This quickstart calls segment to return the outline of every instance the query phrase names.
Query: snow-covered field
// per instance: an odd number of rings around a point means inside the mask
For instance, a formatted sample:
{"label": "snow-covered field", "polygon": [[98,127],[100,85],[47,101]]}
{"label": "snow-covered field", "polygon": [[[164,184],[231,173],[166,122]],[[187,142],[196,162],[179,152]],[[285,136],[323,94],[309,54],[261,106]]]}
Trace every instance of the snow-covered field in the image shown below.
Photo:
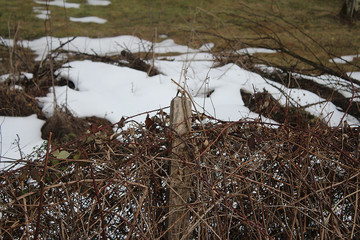
{"label": "snow-covered field", "polygon": [[[152,43],[133,36],[121,36],[112,38],[94,39],[80,37],[63,46],[64,50],[69,50],[102,55],[113,55],[118,54],[125,49],[135,52],[145,52],[153,48],[156,53],[180,53],[163,59],[154,59],[154,65],[163,73],[149,78],[145,72],[105,63],[86,60],[69,62],[58,71],[59,76],[68,79],[74,83],[76,89],[71,89],[65,86],[59,86],[55,87],[57,106],[64,106],[71,110],[75,116],[81,117],[94,116],[106,118],[112,123],[116,123],[124,116],[130,116],[150,110],[162,108],[169,106],[171,99],[176,95],[178,87],[173,81],[181,85],[191,94],[199,112],[204,112],[220,119],[233,121],[245,118],[259,118],[258,114],[252,112],[245,106],[241,96],[241,89],[251,93],[267,90],[276,99],[285,105],[287,100],[298,106],[310,105],[306,110],[313,114],[323,118],[332,126],[337,126],[344,115],[334,104],[325,101],[312,92],[300,89],[289,89],[280,84],[264,78],[257,74],[245,70],[234,64],[229,64],[215,68],[213,56],[209,51],[214,44],[207,44],[198,49],[193,49],[177,44],[170,38],[159,43]],[[21,158],[19,146],[23,155],[33,152],[33,147],[42,143],[40,136],[40,128],[44,122],[33,116],[22,118],[0,117],[1,135],[1,154],[3,163],[7,158],[16,159]],[[38,54],[38,61],[49,51],[58,47],[71,38],[62,38],[45,37],[36,40],[21,42],[33,50]],[[37,99],[47,117],[51,116],[54,108],[54,96],[51,89],[49,95]],[[327,85],[331,78],[334,84],[342,80],[321,76],[313,80]],[[346,115],[344,119],[350,124],[359,125],[358,121],[353,117]],[[258,52],[262,49],[247,49],[248,52]],[[144,121],[144,116],[140,116],[134,119],[140,121]],[[9,45],[13,44],[10,40],[6,40]],[[0,79],[7,79],[5,74]],[[213,93],[207,98],[209,91]],[[27,73],[28,79],[32,75]]]}
{"label": "snow-covered field", "polygon": [[[104,56],[118,55],[123,50],[135,52],[175,53],[165,58],[154,59],[153,64],[162,74],[150,77],[144,72],[125,67],[100,62],[84,61],[75,61],[65,64],[57,73],[61,77],[66,78],[74,83],[76,89],[71,89],[65,86],[55,86],[56,104],[54,100],[54,94],[51,89],[49,95],[37,99],[46,116],[51,116],[55,105],[66,107],[76,116],[81,117],[94,116],[106,118],[112,123],[116,123],[124,116],[130,116],[147,111],[167,107],[179,89],[175,82],[182,86],[192,95],[197,111],[206,113],[222,120],[238,120],[244,118],[254,119],[259,117],[257,113],[251,112],[244,104],[240,90],[251,93],[267,91],[282,104],[290,103],[300,107],[307,106],[306,110],[311,113],[324,119],[331,126],[337,126],[343,118],[351,125],[358,125],[359,121],[352,116],[346,115],[333,104],[306,90],[298,89],[290,89],[280,84],[264,78],[257,74],[243,69],[234,64],[229,64],[216,68],[213,55],[209,52],[214,45],[210,43],[202,46],[198,49],[192,49],[186,46],[179,45],[162,33],[158,38],[165,39],[161,42],[154,43],[132,36],[121,36],[108,38],[94,39],[86,37],[69,38],[55,38],[49,36],[30,41],[23,40],[20,44],[33,50],[38,56],[35,60],[40,61],[51,51],[61,46],[65,50]],[[44,122],[34,115],[27,117],[0,117],[0,167],[3,168],[8,160],[19,159],[32,152],[34,147],[43,143],[39,132]],[[40,19],[47,19],[51,17],[51,12],[44,7],[47,5],[69,8],[79,8],[81,4],[55,0],[51,1],[33,0],[39,5],[33,9]],[[352,96],[351,92],[339,87],[344,80],[327,76],[307,77],[318,83],[332,86],[346,97]],[[81,18],[70,17],[71,21],[104,23],[108,20],[92,16]],[[237,53],[251,54],[259,52],[272,53],[273,50],[256,48],[238,49]],[[112,3],[106,0],[87,0],[86,4],[96,6],[106,6]],[[10,46],[14,44],[12,40],[0,38],[1,42]],[[360,73],[352,73],[352,77],[360,80]],[[345,60],[351,61],[355,56],[344,56]],[[134,119],[140,122],[144,120],[143,115]],[[0,81],[7,79],[8,75],[2,75]],[[32,77],[30,73],[23,73],[28,78]],[[336,63],[343,59],[334,59]]]}

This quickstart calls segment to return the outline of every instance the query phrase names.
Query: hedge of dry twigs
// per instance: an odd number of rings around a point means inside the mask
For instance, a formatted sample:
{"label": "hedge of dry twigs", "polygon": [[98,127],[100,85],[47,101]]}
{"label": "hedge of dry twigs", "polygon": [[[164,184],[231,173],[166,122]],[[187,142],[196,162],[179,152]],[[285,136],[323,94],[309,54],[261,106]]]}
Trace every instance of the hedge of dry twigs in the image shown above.
{"label": "hedge of dry twigs", "polygon": [[126,119],[127,128],[115,135],[107,128],[100,128],[75,141],[59,146],[51,138],[43,149],[43,155],[24,162],[19,161],[11,168],[1,174],[1,185],[0,189],[1,205],[0,236],[5,239],[166,239],[169,227],[166,220],[174,207],[181,207],[191,214],[188,225],[183,232],[184,239],[360,239],[359,214],[359,128],[330,129],[322,125],[301,129],[285,125],[271,126],[249,121],[229,122],[211,121],[203,125],[194,117],[192,132],[183,139],[192,160],[184,163],[191,173],[192,182],[190,203],[179,206],[168,206],[169,181],[168,166],[171,161],[184,161],[172,154],[171,143],[174,135],[168,125],[166,115],[160,113],[150,121],[145,125]]}

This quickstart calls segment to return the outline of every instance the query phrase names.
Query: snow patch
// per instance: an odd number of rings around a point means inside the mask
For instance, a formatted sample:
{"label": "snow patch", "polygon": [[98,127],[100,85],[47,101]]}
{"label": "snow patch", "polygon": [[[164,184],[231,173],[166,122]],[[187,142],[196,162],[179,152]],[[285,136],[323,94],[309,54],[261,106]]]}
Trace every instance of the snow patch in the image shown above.
{"label": "snow patch", "polygon": [[70,17],[70,21],[76,22],[87,23],[94,23],[103,24],[107,22],[107,20],[105,19],[94,16],[89,16],[87,17],[76,18],[74,17]]}
{"label": "snow patch", "polygon": [[[58,48],[62,45],[61,49],[67,50],[90,54],[105,55],[114,55],[119,54],[123,50],[127,50],[131,52],[148,52],[153,51],[156,53],[177,53],[198,52],[200,51],[188,47],[188,46],[176,44],[172,39],[165,40],[159,43],[155,43],[132,36],[125,35],[123,36],[104,38],[99,38],[77,37],[73,40],[69,42],[73,37],[58,38],[47,36],[39,39],[28,41],[22,41],[21,43],[24,47],[28,47],[35,51],[38,56],[35,60],[39,61],[51,51]],[[11,40],[7,40],[7,44],[13,44]]]}
{"label": "snow patch", "polygon": [[36,13],[36,17],[40,19],[46,20],[50,19],[50,15],[51,11],[49,10],[44,9],[46,8],[40,7],[33,7],[33,12]]}
{"label": "snow patch", "polygon": [[272,49],[260,48],[245,48],[243,49],[237,50],[236,53],[241,54],[247,54],[252,55],[256,53],[276,53],[277,51]]}
{"label": "snow patch", "polygon": [[87,0],[87,4],[95,6],[107,6],[111,4],[111,2],[107,0]]}
{"label": "snow patch", "polygon": [[0,75],[0,82],[3,82],[9,79],[11,79],[15,81],[15,82],[21,80],[25,78],[27,79],[31,79],[33,78],[33,74],[31,73],[21,72],[20,75],[8,74]]}
{"label": "snow patch", "polygon": [[[14,160],[23,159],[27,155],[34,151],[34,147],[39,146],[43,144],[44,140],[41,139],[41,128],[45,121],[38,119],[36,115],[32,115],[27,117],[0,117],[0,169],[4,169],[10,162]],[[19,150],[20,147],[21,153]]]}
{"label": "snow patch", "polygon": [[79,8],[80,6],[80,4],[76,3],[69,3],[65,1],[67,0],[60,0],[46,1],[34,0],[35,3],[40,4],[53,6],[69,8]]}
{"label": "snow patch", "polygon": [[359,58],[360,56],[360,55],[344,55],[346,56],[342,56],[339,58],[334,58],[329,60],[329,62],[334,62],[340,64],[344,64],[348,62],[352,62],[354,59],[355,58]]}

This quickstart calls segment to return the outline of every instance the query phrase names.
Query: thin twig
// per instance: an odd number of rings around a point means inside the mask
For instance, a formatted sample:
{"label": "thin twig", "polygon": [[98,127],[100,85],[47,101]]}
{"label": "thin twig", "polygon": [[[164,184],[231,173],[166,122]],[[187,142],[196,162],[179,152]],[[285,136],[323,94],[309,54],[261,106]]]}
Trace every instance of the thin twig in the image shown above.
{"label": "thin twig", "polygon": [[43,175],[41,179],[40,186],[41,184],[40,201],[38,209],[38,216],[36,226],[36,230],[34,234],[34,239],[37,240],[40,232],[40,228],[41,216],[43,209],[44,197],[44,193],[46,177],[48,162],[49,157],[50,153],[50,149],[52,136],[52,132],[50,132],[48,141],[46,154],[45,158],[43,171]]}

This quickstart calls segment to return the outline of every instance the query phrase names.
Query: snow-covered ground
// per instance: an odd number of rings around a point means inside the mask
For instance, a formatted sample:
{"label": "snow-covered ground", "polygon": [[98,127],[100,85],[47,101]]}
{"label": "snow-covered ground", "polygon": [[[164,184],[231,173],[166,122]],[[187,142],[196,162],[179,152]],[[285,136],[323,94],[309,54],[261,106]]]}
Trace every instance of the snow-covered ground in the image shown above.
{"label": "snow-covered ground", "polygon": [[[173,40],[167,39],[159,43],[152,43],[133,36],[120,36],[111,38],[93,39],[85,37],[79,37],[61,47],[68,50],[101,55],[112,55],[119,54],[123,50],[128,50],[132,52],[147,52],[152,50],[158,53],[178,53],[164,58],[154,59],[153,64],[162,74],[150,77],[144,72],[125,67],[105,63],[86,60],[69,62],[56,72],[61,77],[66,78],[74,83],[76,89],[71,89],[65,86],[55,86],[56,104],[68,108],[75,116],[82,117],[92,116],[103,117],[114,123],[118,122],[123,116],[130,116],[147,111],[162,108],[169,106],[171,100],[177,93],[178,87],[174,82],[182,86],[191,94],[199,112],[204,112],[222,120],[238,120],[244,118],[259,118],[258,114],[251,112],[244,104],[240,90],[244,90],[250,93],[267,91],[282,104],[289,102],[297,106],[309,106],[305,109],[313,114],[323,118],[332,126],[337,126],[345,114],[333,104],[328,102],[311,92],[300,89],[290,89],[280,84],[264,78],[257,74],[243,69],[234,64],[229,64],[219,67],[214,67],[215,63],[212,55],[207,51],[212,48],[214,44],[206,44],[198,49],[192,49],[186,46],[176,44]],[[1,137],[1,149],[2,163],[9,158],[17,159],[22,158],[17,148],[19,144],[24,155],[30,153],[35,145],[41,144],[40,131],[43,121],[39,120],[34,116],[24,118],[0,117]],[[44,37],[33,41],[23,41],[21,44],[34,50],[40,60],[53,49],[57,48],[73,38],[62,38]],[[54,107],[54,95],[52,91],[46,96],[37,99],[43,108],[43,112],[48,116],[52,115]],[[358,125],[359,121],[347,114],[344,118],[349,124]],[[260,49],[244,49],[238,51],[250,53],[262,51]],[[313,81],[328,83],[324,82],[329,77],[318,77]],[[144,116],[138,116],[135,120],[144,122]],[[14,43],[10,40],[3,40],[10,45]],[[356,72],[352,77],[360,75]],[[213,93],[208,98],[209,92]]]}

